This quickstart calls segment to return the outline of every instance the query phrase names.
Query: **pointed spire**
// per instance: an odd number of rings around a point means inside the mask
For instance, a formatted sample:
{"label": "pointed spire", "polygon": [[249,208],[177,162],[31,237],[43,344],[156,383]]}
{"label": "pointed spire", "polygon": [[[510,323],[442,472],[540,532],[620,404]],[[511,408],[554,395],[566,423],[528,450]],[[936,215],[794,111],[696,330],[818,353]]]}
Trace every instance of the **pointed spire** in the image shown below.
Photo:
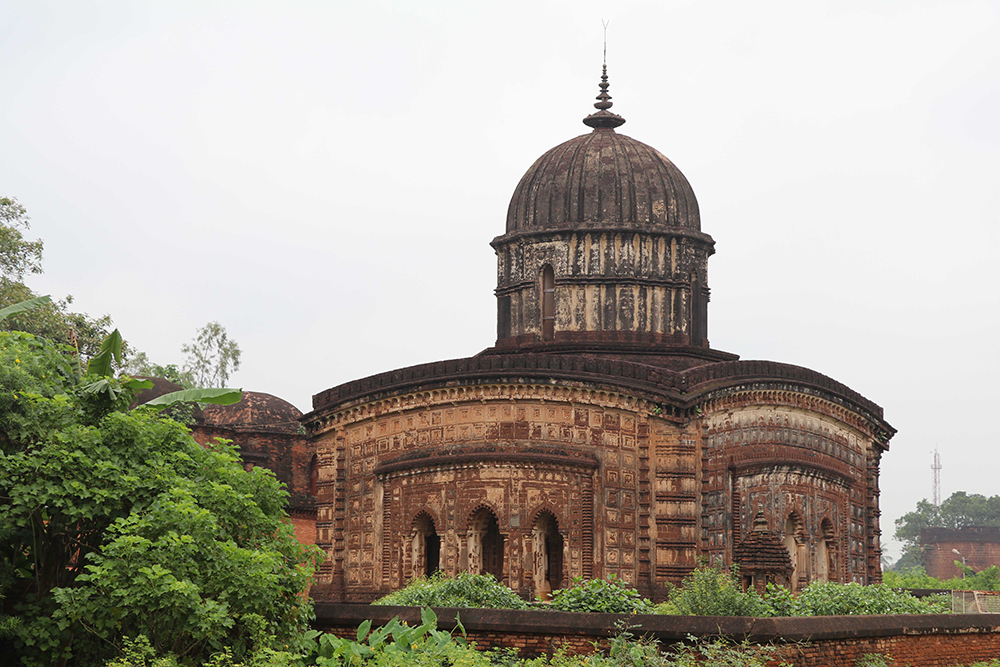
{"label": "pointed spire", "polygon": [[610,109],[613,105],[611,101],[611,97],[608,91],[609,86],[607,72],[607,67],[604,63],[602,72],[601,83],[598,85],[601,91],[597,97],[598,102],[594,104],[595,108],[602,110]]}
{"label": "pointed spire", "polygon": [[768,523],[764,515],[762,507],[758,506],[757,511],[753,523],[753,531],[767,531],[768,527]]}
{"label": "pointed spire", "polygon": [[595,129],[605,128],[608,129],[613,129],[620,126],[626,122],[625,119],[618,115],[608,111],[613,105],[611,96],[608,92],[609,85],[608,80],[606,62],[603,67],[601,82],[599,85],[600,91],[599,95],[595,98],[598,101],[593,106],[599,110],[583,119],[584,124]]}

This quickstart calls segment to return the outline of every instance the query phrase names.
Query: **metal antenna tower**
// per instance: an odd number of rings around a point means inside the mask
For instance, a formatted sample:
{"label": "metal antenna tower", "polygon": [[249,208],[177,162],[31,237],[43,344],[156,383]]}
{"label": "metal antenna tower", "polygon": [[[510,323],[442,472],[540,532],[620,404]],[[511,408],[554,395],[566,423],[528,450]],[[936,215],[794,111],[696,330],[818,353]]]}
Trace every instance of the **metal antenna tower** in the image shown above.
{"label": "metal antenna tower", "polygon": [[938,450],[935,447],[934,454],[934,461],[931,467],[933,471],[933,502],[934,506],[939,507],[941,503],[940,494],[940,472],[942,467]]}

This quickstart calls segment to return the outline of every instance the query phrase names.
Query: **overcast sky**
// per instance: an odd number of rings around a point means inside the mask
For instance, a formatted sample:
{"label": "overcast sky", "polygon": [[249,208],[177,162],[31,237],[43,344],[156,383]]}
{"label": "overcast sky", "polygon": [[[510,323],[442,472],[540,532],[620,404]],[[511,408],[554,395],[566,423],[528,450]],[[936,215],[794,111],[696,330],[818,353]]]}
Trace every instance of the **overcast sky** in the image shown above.
{"label": "overcast sky", "polygon": [[32,216],[32,233],[45,241],[45,274],[29,280],[36,292],[75,296],[75,307],[92,315],[110,314],[128,341],[161,363],[180,363],[180,346],[210,319],[221,322],[244,350],[234,386],[276,394],[308,412],[312,395],[339,383],[394,368],[477,353],[495,340],[495,256],[488,241],[504,231],[507,202],[521,175],[544,150],[589,130],[579,121],[592,110],[601,66],[602,19],[610,20],[607,59],[615,110],[629,122],[619,131],[658,148],[685,172],[701,204],[702,226],[718,243],[709,265],[711,346],[743,356],[799,364],[832,376],[880,404],[898,432],[882,464],[882,531],[891,537],[895,519],[932,493],[932,451],[941,448],[943,498],[955,491],[999,494],[1000,442],[992,425],[1000,399],[1000,266],[1000,2],[626,2],[414,2],[0,2],[0,196],[16,196]]}

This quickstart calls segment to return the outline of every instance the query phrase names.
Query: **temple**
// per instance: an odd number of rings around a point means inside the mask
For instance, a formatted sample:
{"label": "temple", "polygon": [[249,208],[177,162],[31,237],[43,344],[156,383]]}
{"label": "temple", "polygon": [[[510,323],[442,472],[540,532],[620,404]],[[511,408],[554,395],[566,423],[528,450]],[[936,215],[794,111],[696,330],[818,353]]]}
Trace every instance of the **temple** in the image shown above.
{"label": "temple", "polygon": [[[399,369],[332,387],[313,396],[313,410],[301,418],[316,456],[316,538],[327,557],[311,593],[319,600],[367,602],[431,572],[488,572],[528,598],[567,585],[573,577],[619,577],[658,601],[702,560],[725,565],[746,560],[749,587],[765,581],[786,581],[796,590],[815,580],[868,583],[880,582],[879,463],[893,433],[878,405],[822,373],[774,361],[748,361],[710,346],[708,262],[716,243],[702,228],[695,192],[679,169],[657,150],[617,131],[626,120],[613,112],[606,67],[593,113],[583,120],[589,131],[547,151],[532,164],[514,190],[502,234],[491,241],[497,257],[497,341],[476,356]],[[756,543],[768,545],[766,557],[752,559]]]}

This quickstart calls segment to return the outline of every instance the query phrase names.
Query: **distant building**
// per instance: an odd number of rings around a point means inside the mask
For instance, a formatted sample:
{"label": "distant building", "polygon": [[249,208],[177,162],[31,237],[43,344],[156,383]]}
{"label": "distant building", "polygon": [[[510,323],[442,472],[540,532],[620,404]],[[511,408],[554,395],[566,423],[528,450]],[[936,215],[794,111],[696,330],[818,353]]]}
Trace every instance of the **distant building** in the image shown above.
{"label": "distant building", "polygon": [[925,528],[921,530],[920,537],[921,552],[928,575],[940,579],[949,579],[962,576],[962,570],[954,563],[961,562],[978,572],[994,565],[1000,566],[1000,526],[971,526],[958,529],[938,528]]}
{"label": "distant building", "polygon": [[[797,589],[814,580],[872,583],[880,581],[879,463],[894,432],[877,404],[814,370],[768,361],[745,361],[709,346],[707,265],[716,245],[701,229],[698,201],[680,169],[653,148],[615,131],[625,120],[612,112],[605,72],[595,112],[583,120],[591,131],[548,150],[528,169],[511,198],[504,233],[491,241],[498,259],[496,344],[475,356],[403,368],[333,387],[314,396],[313,410],[302,418],[318,457],[317,535],[327,556],[312,592],[320,600],[369,601],[434,570],[488,572],[527,597],[567,585],[573,577],[620,577],[654,600],[665,599],[667,583],[677,583],[703,558],[729,565],[737,545],[779,540],[789,554],[787,563],[778,551],[759,561],[751,585],[777,575]],[[428,327],[462,316],[462,303],[451,312],[428,314]],[[760,306],[786,310],[794,304],[771,303]]]}
{"label": "distant building", "polygon": [[[277,479],[285,485],[290,495],[287,510],[298,540],[305,544],[316,544],[315,524],[316,460],[313,447],[307,440],[299,420],[303,414],[290,403],[267,393],[244,391],[240,402],[227,406],[209,405],[202,409],[194,408],[189,425],[195,440],[203,445],[218,437],[230,440],[238,449],[244,467],[248,470],[259,465],[274,472]],[[135,403],[141,404],[161,395],[182,389],[181,386],[161,378],[148,378],[154,381],[154,387],[139,394]]]}

